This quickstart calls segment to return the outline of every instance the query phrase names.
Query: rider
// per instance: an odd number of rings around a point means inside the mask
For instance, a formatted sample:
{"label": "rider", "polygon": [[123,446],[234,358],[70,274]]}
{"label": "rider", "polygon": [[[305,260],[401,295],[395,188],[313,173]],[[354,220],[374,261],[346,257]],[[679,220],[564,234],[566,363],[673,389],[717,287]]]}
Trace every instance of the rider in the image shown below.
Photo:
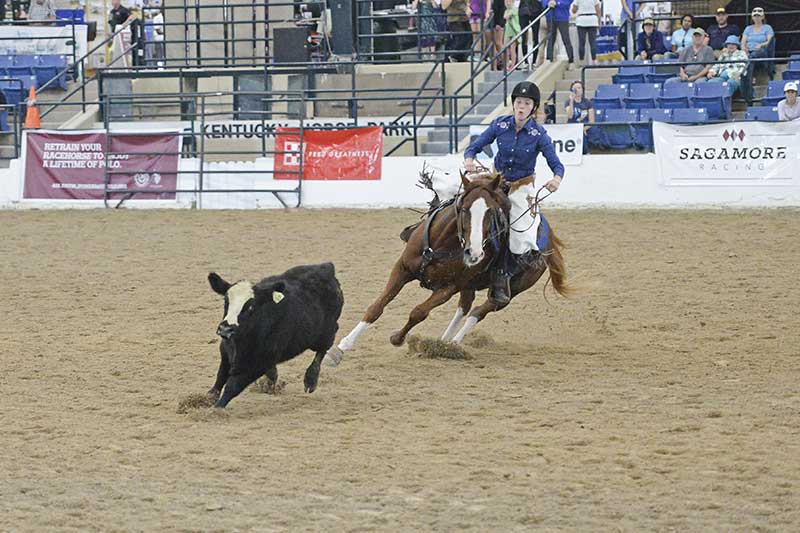
{"label": "rider", "polygon": [[[533,82],[523,81],[516,85],[511,94],[513,115],[500,116],[466,149],[464,165],[467,172],[476,172],[475,156],[496,139],[498,150],[494,160],[495,170],[501,174],[514,196],[524,195],[525,202],[515,202],[510,195],[512,220],[516,220],[515,212],[523,213],[536,194],[533,187],[535,162],[539,153],[543,154],[554,176],[543,186],[552,193],[558,189],[564,174],[564,167],[559,159],[552,141],[542,126],[536,122],[534,116],[540,106],[540,90]],[[498,258],[493,269],[489,298],[496,304],[505,306],[510,300],[510,280],[514,273],[513,266],[518,258],[530,249],[537,249],[534,234],[526,249],[511,237],[509,241],[511,262],[504,257]]]}

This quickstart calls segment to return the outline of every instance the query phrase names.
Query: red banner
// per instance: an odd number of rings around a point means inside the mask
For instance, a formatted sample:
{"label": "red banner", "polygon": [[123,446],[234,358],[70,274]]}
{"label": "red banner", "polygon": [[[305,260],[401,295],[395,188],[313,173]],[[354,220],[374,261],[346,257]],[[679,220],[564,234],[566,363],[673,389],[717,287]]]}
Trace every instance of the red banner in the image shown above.
{"label": "red banner", "polygon": [[[383,135],[381,126],[334,130],[304,130],[303,135],[303,180],[381,180],[382,151]],[[275,152],[283,152],[275,154],[275,179],[297,179],[300,168],[300,138],[296,128],[276,128]]]}
{"label": "red banner", "polygon": [[[64,133],[31,131],[26,133],[25,166],[23,199],[103,200],[106,161],[105,156],[106,132]],[[109,191],[113,193],[112,198],[119,197],[120,190],[134,189],[147,191],[133,195],[133,199],[151,199],[168,200],[175,199],[175,192],[164,192],[176,189],[179,152],[179,135],[167,133],[112,135],[107,152],[114,154],[109,157]]]}

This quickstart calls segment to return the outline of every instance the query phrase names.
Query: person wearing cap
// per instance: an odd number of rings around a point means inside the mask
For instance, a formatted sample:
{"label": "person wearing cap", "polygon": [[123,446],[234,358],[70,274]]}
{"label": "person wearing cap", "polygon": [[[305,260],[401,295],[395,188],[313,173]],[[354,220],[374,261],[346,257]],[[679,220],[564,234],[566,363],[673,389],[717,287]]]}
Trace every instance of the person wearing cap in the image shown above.
{"label": "person wearing cap", "polygon": [[643,31],[638,34],[637,39],[637,47],[636,49],[637,57],[644,60],[651,59],[661,59],[667,51],[664,36],[661,32],[655,29],[654,20],[649,18],[644,20],[643,27]]}
{"label": "person wearing cap", "polygon": [[781,121],[791,121],[800,118],[800,104],[797,99],[798,91],[798,84],[794,81],[789,81],[784,86],[785,99],[780,101],[777,106],[779,119]]}
{"label": "person wearing cap", "polygon": [[672,33],[671,41],[672,45],[671,47],[675,57],[684,49],[691,47],[692,43],[692,37],[694,18],[691,14],[685,14],[681,19],[681,27]]}
{"label": "person wearing cap", "polygon": [[[743,31],[741,47],[752,60],[774,56],[774,30],[770,25],[765,23],[765,13],[763,8],[757,7],[752,10],[751,16],[753,24],[747,26]],[[742,91],[748,104],[752,103],[753,95],[753,79],[756,68],[765,69],[771,79],[774,75],[774,64],[770,62],[750,62],[745,76],[746,80],[742,87]]]}
{"label": "person wearing cap", "polygon": [[721,51],[725,49],[727,45],[726,41],[729,36],[735,36],[740,37],[741,31],[737,25],[728,23],[728,15],[724,7],[719,7],[716,12],[716,24],[711,25],[707,30],[708,38],[706,43],[715,51]]}
{"label": "person wearing cap", "polygon": [[[747,54],[740,49],[740,43],[738,37],[734,35],[731,35],[726,38],[725,48],[721,53],[718,59],[718,63],[712,66],[707,75],[709,82],[728,82],[729,94],[732,95],[741,85],[741,78],[747,67]],[[741,60],[741,63],[725,63],[729,61],[738,61]]]}
{"label": "person wearing cap", "polygon": [[679,72],[679,76],[667,79],[664,83],[687,82],[691,82],[698,83],[707,81],[707,75],[715,59],[713,51],[708,45],[704,44],[705,35],[705,31],[700,28],[693,29],[693,40],[692,45],[682,50],[678,59],[678,63],[699,63],[697,64],[681,65]]}
{"label": "person wearing cap", "polygon": [[[536,158],[542,153],[554,176],[543,186],[552,193],[559,188],[564,172],[564,167],[559,158],[554,145],[546,130],[534,120],[541,100],[539,88],[532,82],[524,81],[515,85],[511,95],[513,114],[499,116],[469,145],[464,154],[464,166],[467,172],[474,173],[476,169],[475,156],[496,140],[497,150],[494,160],[494,168],[505,180],[504,190],[508,191],[511,205],[510,216],[513,222],[529,207],[528,201],[536,196],[534,186]],[[510,281],[520,256],[528,250],[514,247],[522,241],[529,242],[524,236],[517,235],[516,240],[510,239],[510,250],[503,250],[503,257],[496,262],[492,273],[489,297],[495,304],[504,305],[510,300]],[[529,236],[525,230],[524,234],[531,238],[535,249],[536,232]],[[530,226],[530,219],[522,226],[523,230]]]}

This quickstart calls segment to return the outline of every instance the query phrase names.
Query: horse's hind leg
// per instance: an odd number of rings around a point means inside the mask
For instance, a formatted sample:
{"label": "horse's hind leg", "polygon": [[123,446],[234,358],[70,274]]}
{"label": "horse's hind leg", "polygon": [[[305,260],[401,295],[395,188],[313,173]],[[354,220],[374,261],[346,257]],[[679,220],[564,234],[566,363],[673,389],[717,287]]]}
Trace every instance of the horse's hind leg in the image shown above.
{"label": "horse's hind leg", "polygon": [[396,332],[390,337],[390,341],[393,345],[398,346],[402,345],[408,333],[413,327],[427,318],[432,309],[447,302],[457,291],[452,287],[446,287],[437,290],[425,301],[414,308],[411,312],[408,321],[402,329]]}
{"label": "horse's hind leg", "polygon": [[463,318],[468,314],[475,299],[475,290],[470,289],[466,289],[461,291],[458,305],[452,320],[443,334],[441,340],[446,342],[450,341],[457,332]]}
{"label": "horse's hind leg", "polygon": [[368,308],[363,318],[350,333],[341,340],[337,346],[329,349],[324,360],[328,366],[338,366],[345,352],[353,348],[359,336],[373,323],[381,316],[385,308],[399,293],[405,285],[413,279],[404,267],[401,259],[394,265],[384,291]]}
{"label": "horse's hind leg", "polygon": [[[474,328],[477,323],[481,321],[491,312],[498,311],[504,308],[509,304],[498,305],[487,299],[488,300],[471,311],[460,331],[455,336],[452,342],[459,343],[464,339],[465,335]],[[535,284],[545,271],[546,267],[543,262],[518,275],[511,281],[511,300],[520,293],[523,292]]]}

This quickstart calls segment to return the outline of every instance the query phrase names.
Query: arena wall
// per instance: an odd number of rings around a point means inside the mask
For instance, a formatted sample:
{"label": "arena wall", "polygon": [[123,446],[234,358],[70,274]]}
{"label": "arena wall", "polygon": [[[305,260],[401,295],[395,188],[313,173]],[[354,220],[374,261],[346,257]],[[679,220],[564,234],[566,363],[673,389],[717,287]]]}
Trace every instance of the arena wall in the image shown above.
{"label": "arena wall", "polygon": [[[773,207],[800,206],[800,176],[796,176],[790,183],[783,182],[779,185],[761,184],[740,184],[708,185],[703,183],[674,185],[660,183],[655,154],[584,155],[581,165],[567,167],[564,182],[560,190],[546,201],[550,206],[627,208],[632,207]],[[460,155],[441,157],[397,157],[383,158],[382,179],[377,181],[303,181],[302,206],[314,208],[337,207],[371,208],[417,206],[423,204],[429,197],[428,192],[416,187],[419,170],[426,164],[442,171],[455,171],[461,159]],[[242,187],[292,189],[297,182],[284,180],[275,181],[265,172],[272,169],[272,159],[260,159],[253,162],[208,163],[207,169],[218,171],[205,177],[205,187],[234,188]],[[281,206],[271,194],[221,194],[205,194],[198,202],[191,194],[181,194],[176,201],[163,202],[143,201],[125,204],[134,207],[264,208]],[[14,160],[10,168],[0,171],[0,208],[101,207],[102,202],[34,202],[21,200],[22,180],[19,160]],[[193,188],[196,174],[184,172],[179,179],[179,188]],[[538,167],[538,183],[543,183],[552,174],[541,162]],[[185,172],[196,170],[198,160],[182,159],[181,170]],[[226,170],[252,170],[253,174],[224,174]],[[292,203],[294,197],[286,194],[287,202]]]}

